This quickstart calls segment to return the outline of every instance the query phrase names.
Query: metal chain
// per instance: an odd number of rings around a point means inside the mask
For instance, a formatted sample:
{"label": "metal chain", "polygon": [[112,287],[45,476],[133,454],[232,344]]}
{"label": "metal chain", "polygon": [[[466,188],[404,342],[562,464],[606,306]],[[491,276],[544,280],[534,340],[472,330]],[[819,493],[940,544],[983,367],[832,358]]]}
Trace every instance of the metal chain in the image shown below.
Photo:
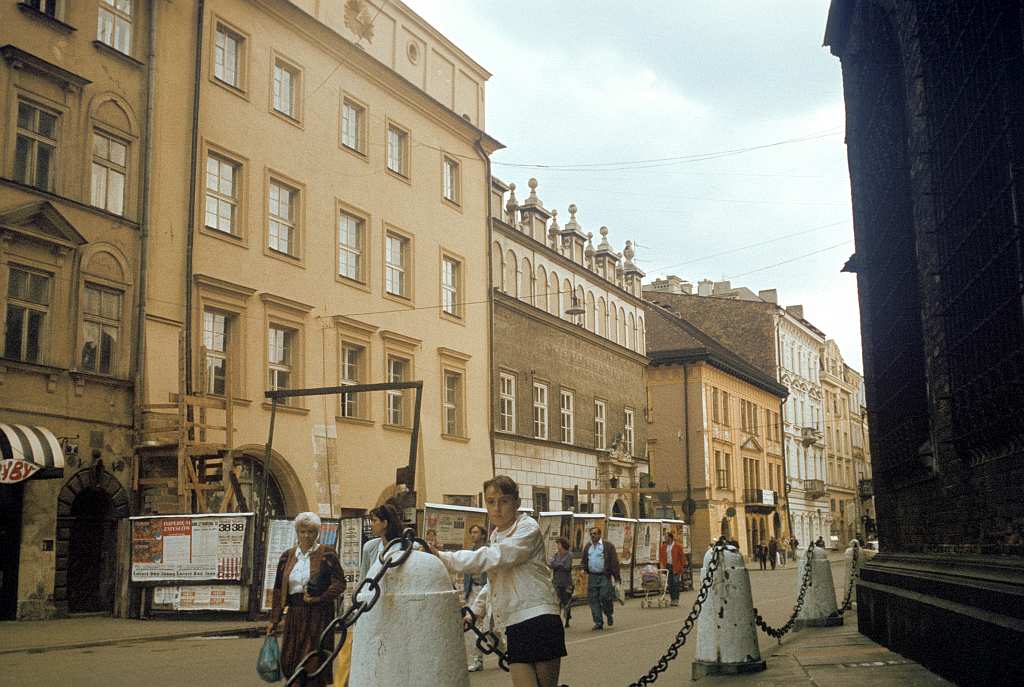
{"label": "metal chain", "polygon": [[500,641],[496,633],[491,630],[481,631],[477,626],[477,615],[467,606],[462,608],[463,615],[469,615],[469,620],[465,621],[464,632],[472,631],[476,636],[476,647],[484,654],[495,654],[498,658],[498,665],[504,671],[509,672],[508,655],[500,650]]}
{"label": "metal chain", "polygon": [[805,568],[803,577],[795,606],[791,616],[784,625],[778,628],[774,628],[765,621],[756,608],[753,609],[755,624],[770,636],[780,641],[792,628],[803,605],[807,588],[812,585],[811,578],[814,543],[808,547],[805,558]]}
{"label": "metal chain", "polygon": [[[402,565],[407,560],[416,544],[427,550],[427,544],[421,539],[417,538],[411,528],[406,528],[400,537],[390,541],[380,553],[378,559],[382,566],[373,577],[363,578],[353,594],[353,603],[343,614],[333,619],[321,633],[317,643],[317,648],[305,655],[301,660],[298,667],[286,682],[285,687],[291,687],[297,683],[300,687],[304,687],[308,680],[314,680],[330,668],[343,646],[348,636],[348,628],[352,627],[361,616],[370,611],[381,597],[380,583],[388,570]],[[315,657],[320,659],[319,667],[311,671],[307,669],[308,662]],[[361,601],[359,597],[364,590],[373,594],[369,601]],[[331,643],[335,630],[340,633],[332,649]],[[389,556],[390,552],[397,547],[400,551],[396,556]]]}
{"label": "metal chain", "polygon": [[714,574],[721,562],[726,543],[725,537],[721,537],[714,545],[712,557],[708,564],[708,568],[702,581],[695,602],[682,627],[671,645],[650,671],[635,682],[631,683],[629,687],[637,687],[654,684],[660,675],[667,670],[669,662],[677,658],[679,650],[685,643],[694,625],[709,594]]}
{"label": "metal chain", "polygon": [[852,558],[850,570],[848,576],[848,586],[843,603],[831,616],[840,616],[852,608],[852,596],[855,583],[859,575],[857,566],[860,548],[859,546],[852,549]]}

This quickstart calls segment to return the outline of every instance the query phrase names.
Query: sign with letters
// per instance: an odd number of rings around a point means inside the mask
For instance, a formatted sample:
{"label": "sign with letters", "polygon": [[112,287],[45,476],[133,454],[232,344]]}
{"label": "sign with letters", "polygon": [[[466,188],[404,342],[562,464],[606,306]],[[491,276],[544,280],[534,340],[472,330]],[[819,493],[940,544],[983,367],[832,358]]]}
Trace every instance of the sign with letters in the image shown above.
{"label": "sign with letters", "polygon": [[133,582],[164,581],[201,581],[205,580],[242,581],[245,541],[251,514],[228,514],[213,516],[191,515],[131,518],[132,535],[131,558],[131,578]]}
{"label": "sign with letters", "polygon": [[28,461],[17,459],[8,459],[0,461],[0,483],[11,484],[17,483],[26,480],[39,470],[40,466],[34,463]]}

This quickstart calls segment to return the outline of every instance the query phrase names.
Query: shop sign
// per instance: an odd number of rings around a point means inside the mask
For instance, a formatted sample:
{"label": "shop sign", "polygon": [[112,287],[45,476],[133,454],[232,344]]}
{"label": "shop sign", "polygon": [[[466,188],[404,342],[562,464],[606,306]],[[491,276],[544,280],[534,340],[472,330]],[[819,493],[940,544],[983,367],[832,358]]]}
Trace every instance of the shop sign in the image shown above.
{"label": "shop sign", "polygon": [[19,459],[7,459],[0,461],[0,483],[11,484],[20,482],[29,478],[39,470],[40,466],[31,462]]}

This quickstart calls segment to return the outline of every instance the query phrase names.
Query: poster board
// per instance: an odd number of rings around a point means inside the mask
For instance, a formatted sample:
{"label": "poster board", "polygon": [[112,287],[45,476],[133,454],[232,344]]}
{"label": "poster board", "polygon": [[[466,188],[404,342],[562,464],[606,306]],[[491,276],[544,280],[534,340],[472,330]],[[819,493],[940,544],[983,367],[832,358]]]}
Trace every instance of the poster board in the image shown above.
{"label": "poster board", "polygon": [[608,517],[605,538],[613,544],[617,551],[621,569],[624,579],[628,574],[628,570],[632,565],[635,528],[637,520],[617,517]]}
{"label": "poster board", "polygon": [[564,537],[571,542],[573,517],[573,513],[568,511],[539,512],[538,521],[545,543],[545,556],[548,561],[557,553],[558,545],[557,541],[559,537]]}
{"label": "poster board", "polygon": [[[261,595],[261,610],[267,611],[271,609],[277,565],[281,555],[296,544],[297,539],[293,520],[285,520],[269,520],[266,529],[266,538],[265,555],[263,563],[263,587]],[[321,519],[321,533],[319,542],[337,549],[340,527],[340,520]],[[346,567],[346,581],[348,578],[348,570]]]}
{"label": "poster board", "polygon": [[246,541],[252,525],[253,512],[227,514],[194,514],[159,516],[131,516],[131,582],[175,581],[180,582],[211,581],[243,581]]}
{"label": "poster board", "polygon": [[247,609],[243,606],[243,600],[248,600],[248,595],[243,593],[245,587],[230,585],[191,585],[185,586],[155,587],[153,591],[153,608],[159,610],[190,611],[242,611]]}
{"label": "poster board", "polygon": [[346,584],[346,590],[344,595],[346,608],[351,604],[352,597],[360,581],[360,562],[363,542],[363,516],[341,518],[338,523],[338,542],[335,548],[338,554],[344,573]]}
{"label": "poster board", "polygon": [[572,517],[572,534],[570,538],[571,548],[573,555],[573,565],[572,576],[574,587],[574,600],[586,599],[587,595],[588,577],[582,559],[582,553],[583,549],[589,541],[589,530],[595,526],[601,529],[603,536],[607,533],[606,514],[584,513],[574,513]]}
{"label": "poster board", "polygon": [[[473,543],[468,530],[475,525],[480,525],[487,533],[487,510],[482,508],[441,504],[425,503],[421,515],[418,530],[424,540],[430,542],[429,534],[433,532],[439,548],[446,551],[452,551],[472,548]],[[456,589],[463,590],[463,575],[459,573],[451,573],[452,583]]]}
{"label": "poster board", "polygon": [[672,532],[677,543],[681,544],[684,552],[688,556],[692,553],[689,526],[684,523],[684,521],[671,519],[662,519],[662,537],[664,540],[664,535],[668,532]]}
{"label": "poster board", "polygon": [[662,521],[653,519],[638,519],[634,536],[635,540],[630,587],[635,594],[643,591],[642,584],[642,574],[646,571],[656,571],[659,566],[658,558],[661,541],[661,533]]}

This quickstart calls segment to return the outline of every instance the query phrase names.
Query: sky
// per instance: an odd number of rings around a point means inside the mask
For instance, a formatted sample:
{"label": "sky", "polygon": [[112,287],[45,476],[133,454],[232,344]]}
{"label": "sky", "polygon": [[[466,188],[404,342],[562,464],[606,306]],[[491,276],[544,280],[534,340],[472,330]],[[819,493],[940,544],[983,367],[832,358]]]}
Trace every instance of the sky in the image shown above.
{"label": "sky", "polygon": [[627,239],[637,244],[635,261],[651,280],[671,273],[695,283],[705,278],[757,290],[777,288],[781,305],[803,304],[806,318],[838,343],[847,364],[862,371],[859,316],[855,276],[839,271],[854,250],[840,63],[822,44],[828,9],[828,0],[689,0],[630,2],[603,0],[521,0],[513,4],[491,0],[405,0],[408,5],[494,75],[486,84],[486,130],[507,147],[493,156],[493,174],[517,185],[520,202],[526,198],[528,178],[537,177],[539,196],[547,209],[557,209],[564,225],[571,202],[578,206],[577,220],[598,239],[600,226],[608,226],[611,245],[620,251]]}

